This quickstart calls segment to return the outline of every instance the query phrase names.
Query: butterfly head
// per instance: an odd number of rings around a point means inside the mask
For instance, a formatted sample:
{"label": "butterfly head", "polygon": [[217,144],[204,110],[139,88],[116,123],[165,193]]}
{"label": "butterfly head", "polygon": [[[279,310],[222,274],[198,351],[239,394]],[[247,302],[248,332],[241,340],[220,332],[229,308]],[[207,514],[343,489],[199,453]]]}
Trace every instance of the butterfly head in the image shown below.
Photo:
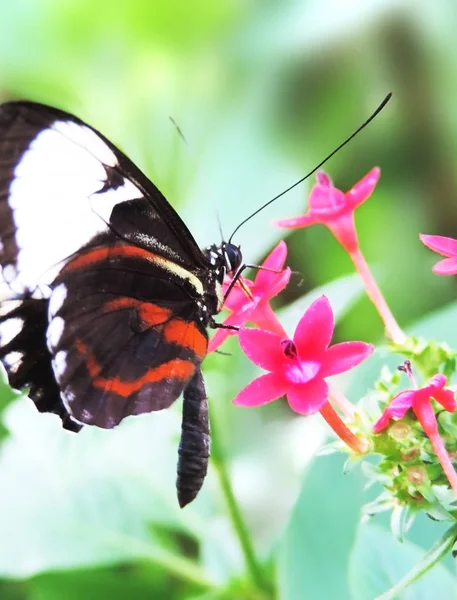
{"label": "butterfly head", "polygon": [[223,242],[219,245],[212,245],[207,248],[205,252],[212,265],[214,265],[219,274],[221,274],[223,279],[225,274],[232,275],[237,271],[242,264],[243,260],[240,247],[228,242]]}
{"label": "butterfly head", "polygon": [[221,257],[223,257],[227,274],[234,274],[239,268],[242,265],[243,259],[240,247],[233,244],[229,242],[223,242],[218,249]]}

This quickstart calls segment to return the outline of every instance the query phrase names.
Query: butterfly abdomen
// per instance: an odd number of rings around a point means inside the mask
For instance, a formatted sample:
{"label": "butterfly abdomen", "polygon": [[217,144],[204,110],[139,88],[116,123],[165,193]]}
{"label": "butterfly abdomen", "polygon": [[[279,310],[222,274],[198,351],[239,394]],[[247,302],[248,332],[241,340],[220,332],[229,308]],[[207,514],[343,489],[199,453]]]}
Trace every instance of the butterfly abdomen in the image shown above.
{"label": "butterfly abdomen", "polygon": [[64,428],[79,432],[81,426],[71,419],[61,400],[60,393],[52,368],[52,358],[47,346],[46,337],[48,322],[48,310],[49,300],[27,297],[20,300],[6,301],[2,306],[2,312],[0,316],[0,360],[8,373],[10,384],[15,389],[29,388],[28,394],[40,412],[51,412],[57,414],[62,420]]}
{"label": "butterfly abdomen", "polygon": [[178,452],[179,456],[177,475],[177,490],[179,506],[182,508],[192,501],[197,495],[203,484],[207,471],[210,448],[210,436],[208,416],[207,396],[201,371],[199,368],[183,392],[183,414],[181,439]]}

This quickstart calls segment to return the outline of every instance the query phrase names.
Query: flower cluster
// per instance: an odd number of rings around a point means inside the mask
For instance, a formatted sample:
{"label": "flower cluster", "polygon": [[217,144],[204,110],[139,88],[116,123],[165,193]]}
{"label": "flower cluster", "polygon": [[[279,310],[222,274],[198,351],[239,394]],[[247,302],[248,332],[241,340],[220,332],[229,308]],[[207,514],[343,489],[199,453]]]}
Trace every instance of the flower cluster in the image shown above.
{"label": "flower cluster", "polygon": [[[225,304],[230,313],[223,323],[233,328],[219,330],[210,342],[210,350],[218,348],[236,327],[241,348],[249,360],[265,371],[237,394],[233,401],[236,406],[257,407],[284,397],[292,411],[303,416],[319,412],[346,446],[353,460],[374,452],[381,457],[377,466],[368,465],[366,471],[385,488],[378,499],[366,507],[367,515],[390,507],[395,512],[406,509],[410,515],[422,509],[435,518],[457,519],[457,475],[453,462],[457,449],[457,403],[448,379],[455,371],[457,353],[444,345],[408,337],[398,325],[379,288],[361,251],[356,231],[354,213],[372,194],[380,177],[380,169],[375,167],[347,192],[336,189],[326,172],[318,172],[309,197],[308,208],[303,215],[274,221],[277,227],[296,229],[318,224],[325,225],[349,255],[384,325],[389,350],[399,356],[399,371],[386,375],[386,368],[372,391],[355,407],[329,384],[329,378],[357,366],[372,354],[374,347],[368,343],[351,341],[330,345],[335,330],[332,306],[324,295],[310,305],[301,317],[292,336],[288,336],[269,302],[289,284],[291,272],[286,266],[287,248],[281,241],[261,265],[254,281],[239,278],[232,287]],[[432,270],[441,275],[457,274],[457,240],[433,235],[421,235],[420,239],[429,248],[445,256]],[[401,372],[407,375],[410,383],[407,389],[402,388]],[[404,530],[396,533],[401,537],[413,520],[406,518]],[[414,369],[423,376],[421,384],[415,381]],[[376,408],[366,408],[374,396],[377,400]],[[225,290],[232,282],[226,281]]]}

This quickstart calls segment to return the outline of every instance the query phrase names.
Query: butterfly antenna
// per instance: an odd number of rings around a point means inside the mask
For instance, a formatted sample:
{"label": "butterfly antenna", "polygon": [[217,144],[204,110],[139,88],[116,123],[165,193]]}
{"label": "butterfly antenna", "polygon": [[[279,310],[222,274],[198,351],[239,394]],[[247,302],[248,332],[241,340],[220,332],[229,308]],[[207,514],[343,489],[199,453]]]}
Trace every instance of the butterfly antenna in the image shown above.
{"label": "butterfly antenna", "polygon": [[242,226],[264,209],[307,179],[313,174],[357,135],[379,114],[389,101],[393,93],[389,93],[377,108],[366,121],[361,124],[355,131],[340,144],[315,167],[299,180],[263,205],[241,222],[234,230],[229,239],[229,244],[233,237]]}
{"label": "butterfly antenna", "polygon": [[183,142],[194,164],[194,166],[200,180],[203,184],[206,192],[210,198],[213,198],[213,203],[214,207],[219,230],[221,237],[221,242],[223,242],[224,238],[220,216],[218,208],[213,196],[212,195],[205,179],[202,173],[194,151],[192,147],[188,141],[182,130],[173,117],[169,116],[170,121],[175,128],[179,136]]}

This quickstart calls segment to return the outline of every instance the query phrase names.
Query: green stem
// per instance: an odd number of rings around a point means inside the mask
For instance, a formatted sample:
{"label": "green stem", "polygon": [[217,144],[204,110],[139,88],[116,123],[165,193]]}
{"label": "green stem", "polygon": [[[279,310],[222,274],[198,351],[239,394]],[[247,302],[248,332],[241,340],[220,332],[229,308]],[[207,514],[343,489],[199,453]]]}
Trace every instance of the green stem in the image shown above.
{"label": "green stem", "polygon": [[390,589],[376,598],[375,600],[393,600],[400,597],[403,591],[410,585],[419,579],[444,557],[453,547],[457,539],[457,524],[455,524],[443,535],[441,539],[436,542],[419,563],[412,568],[409,573]]}
{"label": "green stem", "polygon": [[258,590],[268,591],[270,588],[268,582],[265,580],[263,570],[258,562],[248,529],[242,515],[232,487],[217,427],[214,423],[215,419],[213,419],[211,425],[211,461],[217,473],[223,494],[226,501],[231,521],[238,538],[245,560],[247,570],[253,583]]}

